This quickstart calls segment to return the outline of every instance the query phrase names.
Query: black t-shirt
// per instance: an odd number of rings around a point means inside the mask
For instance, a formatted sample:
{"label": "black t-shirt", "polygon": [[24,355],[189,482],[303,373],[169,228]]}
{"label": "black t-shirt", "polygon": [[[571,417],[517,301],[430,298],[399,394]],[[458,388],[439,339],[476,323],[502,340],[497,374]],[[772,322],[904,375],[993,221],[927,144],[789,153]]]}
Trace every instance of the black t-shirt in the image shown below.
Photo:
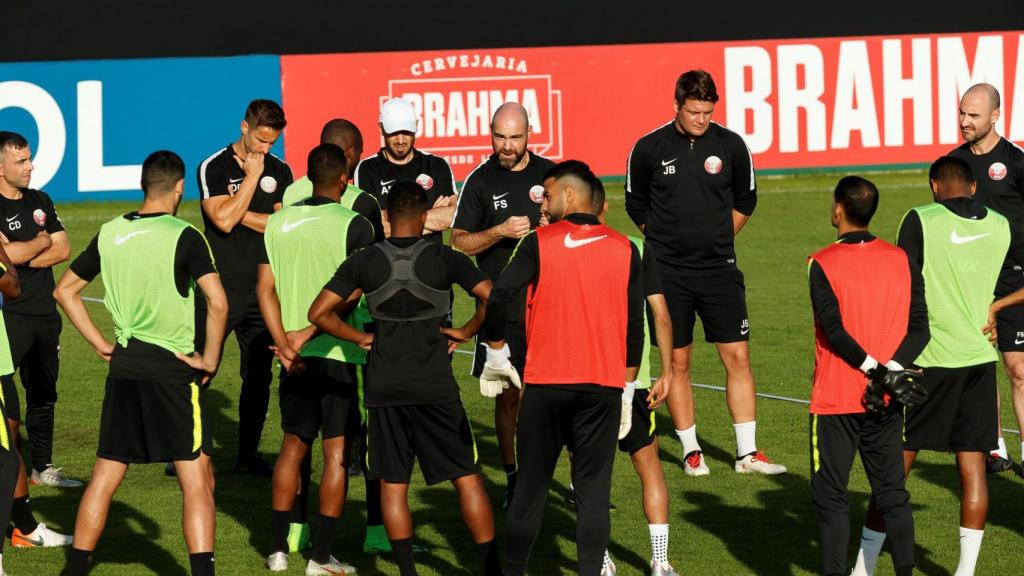
{"label": "black t-shirt", "polygon": [[[374,343],[368,355],[365,406],[372,407],[432,404],[459,401],[459,389],[452,372],[447,350],[448,340],[439,330],[444,326],[445,316],[432,319],[403,322],[375,318],[376,330]],[[468,292],[487,278],[472,262],[468,256],[444,245],[431,244],[419,255],[414,271],[419,280],[433,288],[447,290],[457,284]],[[362,289],[364,293],[373,292],[385,284],[391,275],[391,267],[385,253],[372,246],[351,255],[324,288],[345,299],[357,289]],[[385,304],[396,313],[409,313],[420,309],[422,302],[407,292],[400,291]],[[406,247],[418,242],[418,238],[392,238],[385,241],[400,247]]]}
{"label": "black t-shirt", "polygon": [[[372,226],[374,237],[373,242],[381,241],[385,238],[380,205],[372,195],[361,191],[352,202],[352,210],[365,218]],[[351,194],[352,192],[347,190],[343,194]]]}
{"label": "black t-shirt", "polygon": [[[375,231],[373,225],[364,217],[357,217],[353,218],[348,228],[346,238],[346,254],[351,254],[375,242]],[[307,205],[316,206],[334,203],[330,199],[320,196],[311,196],[295,203],[293,206]],[[259,264],[270,264],[265,241],[256,259]],[[380,213],[378,209],[378,219]]]}
{"label": "black t-shirt", "polygon": [[[31,241],[42,231],[52,234],[65,230],[57,215],[53,202],[45,192],[32,189],[21,189],[21,198],[13,200],[0,195],[0,216],[4,220],[0,225],[0,231],[12,242],[24,242]],[[16,267],[21,288],[20,298],[4,301],[3,312],[31,315],[47,315],[56,312],[56,306],[52,294],[55,284],[51,268],[31,268],[27,262]]]}
{"label": "black t-shirt", "polygon": [[756,207],[756,185],[751,154],[740,135],[712,122],[704,135],[692,141],[671,122],[641,138],[630,153],[627,168],[626,211],[638,227],[645,225],[646,238],[662,267],[663,273],[686,276],[707,275],[736,267],[732,210],[750,216]]}
{"label": "black t-shirt", "polygon": [[657,259],[646,242],[643,242],[643,248],[642,259],[644,295],[645,298],[656,294],[664,294],[663,286]]}
{"label": "black t-shirt", "polygon": [[[229,233],[225,233],[215,226],[203,210],[204,233],[209,242],[220,271],[222,283],[226,289],[253,289],[256,284],[256,273],[257,257],[263,243],[263,235],[239,223]],[[202,162],[198,169],[198,179],[201,201],[214,197],[234,194],[244,178],[244,172],[235,160],[232,145],[228,145]],[[289,166],[272,154],[265,154],[264,169],[248,207],[248,211],[263,214],[274,213],[274,206],[282,201],[284,191],[294,180]]]}
{"label": "black t-shirt", "polygon": [[[196,375],[194,370],[179,360],[168,350],[133,338],[129,340],[126,348],[117,343],[111,358],[109,378],[175,382],[192,382]],[[181,296],[186,296],[191,283],[208,274],[217,272],[203,236],[193,227],[184,229],[179,237],[175,253],[174,271],[176,288]],[[82,253],[71,263],[70,269],[83,280],[91,281],[102,272],[97,234]],[[128,220],[160,216],[164,213],[141,214],[132,211],[122,217]],[[197,293],[196,298],[204,297]]]}
{"label": "black t-shirt", "polygon": [[[428,203],[432,206],[438,197],[456,195],[454,178],[450,165],[441,157],[413,149],[411,160],[405,164],[394,164],[387,159],[383,147],[376,154],[362,160],[358,165],[354,174],[354,184],[362,190],[374,196],[383,210],[387,210],[387,193],[395,182],[404,181],[415,182],[421,185],[426,192]],[[441,234],[435,233],[424,237],[439,244],[443,241]]]}
{"label": "black t-shirt", "polygon": [[[471,233],[479,232],[501,224],[512,216],[527,216],[530,220],[531,230],[539,225],[541,203],[543,199],[543,176],[555,163],[529,151],[529,161],[526,167],[518,172],[502,168],[494,154],[471,172],[465,179],[451,228],[464,230]],[[518,239],[503,238],[476,256],[477,265],[495,282],[518,244]]]}
{"label": "black t-shirt", "polygon": [[[1003,137],[988,153],[981,155],[973,154],[968,142],[951,151],[949,155],[965,160],[971,167],[977,185],[975,199],[983,205],[996,211],[1008,219],[1015,234],[1024,233],[1024,151]],[[1024,274],[1021,267],[1024,263],[1007,259],[1000,276],[1000,288],[1005,294],[1024,286]]]}

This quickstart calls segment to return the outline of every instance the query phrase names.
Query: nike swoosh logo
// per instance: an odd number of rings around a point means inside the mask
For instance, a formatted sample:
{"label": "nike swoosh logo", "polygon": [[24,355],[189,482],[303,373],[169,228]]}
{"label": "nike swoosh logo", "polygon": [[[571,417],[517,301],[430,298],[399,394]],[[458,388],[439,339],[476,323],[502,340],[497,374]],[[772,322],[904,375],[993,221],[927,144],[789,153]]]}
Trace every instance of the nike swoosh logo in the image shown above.
{"label": "nike swoosh logo", "polygon": [[960,237],[954,229],[950,236],[950,241],[954,244],[959,245],[968,243],[990,235],[990,233],[979,234],[978,235]]}
{"label": "nike swoosh logo", "polygon": [[661,161],[661,164],[664,166],[670,165],[670,164],[674,163],[677,159],[678,158],[673,158],[673,159],[666,161]]}
{"label": "nike swoosh logo", "polygon": [[322,217],[311,217],[302,219],[293,223],[287,221],[283,224],[281,229],[283,233],[287,233],[303,224],[308,222],[322,219]]}
{"label": "nike swoosh logo", "polygon": [[509,194],[507,191],[506,193],[499,195],[492,195],[493,200],[498,200],[508,195]]}
{"label": "nike swoosh logo", "polygon": [[1016,339],[1014,341],[1015,345],[1017,345],[1024,344],[1024,340],[1020,340]]}
{"label": "nike swoosh logo", "polygon": [[748,329],[742,330],[740,331],[740,335],[743,336],[748,334],[749,332],[749,327]]}
{"label": "nike swoosh logo", "polygon": [[240,182],[245,179],[243,178],[231,179],[230,179],[227,181],[231,184],[235,184]]}
{"label": "nike swoosh logo", "polygon": [[564,239],[564,245],[568,248],[577,248],[603,239],[607,237],[607,235],[577,240],[573,239],[569,233],[567,233]]}
{"label": "nike swoosh logo", "polygon": [[44,540],[40,537],[36,539],[31,539],[23,535],[20,539],[36,547],[44,547]]}
{"label": "nike swoosh logo", "polygon": [[20,214],[20,213],[8,218],[5,219],[7,220],[5,221],[10,222],[17,218]]}
{"label": "nike swoosh logo", "polygon": [[380,185],[383,187],[395,182],[397,180],[395,179],[388,181],[380,181]]}
{"label": "nike swoosh logo", "polygon": [[115,237],[113,241],[115,245],[121,245],[128,241],[131,238],[138,235],[145,234],[149,233],[149,230],[141,230],[132,232],[124,236],[119,235]]}

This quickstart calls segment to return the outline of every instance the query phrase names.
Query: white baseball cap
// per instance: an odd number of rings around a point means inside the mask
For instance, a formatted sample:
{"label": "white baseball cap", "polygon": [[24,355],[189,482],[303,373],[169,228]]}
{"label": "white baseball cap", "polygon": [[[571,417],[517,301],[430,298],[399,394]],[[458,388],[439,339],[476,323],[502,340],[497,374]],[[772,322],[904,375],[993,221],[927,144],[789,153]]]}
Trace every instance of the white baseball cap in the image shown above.
{"label": "white baseball cap", "polygon": [[382,125],[385,134],[391,134],[397,132],[405,131],[413,133],[417,132],[417,114],[412,104],[407,100],[403,98],[393,98],[386,101],[381,107],[379,121]]}

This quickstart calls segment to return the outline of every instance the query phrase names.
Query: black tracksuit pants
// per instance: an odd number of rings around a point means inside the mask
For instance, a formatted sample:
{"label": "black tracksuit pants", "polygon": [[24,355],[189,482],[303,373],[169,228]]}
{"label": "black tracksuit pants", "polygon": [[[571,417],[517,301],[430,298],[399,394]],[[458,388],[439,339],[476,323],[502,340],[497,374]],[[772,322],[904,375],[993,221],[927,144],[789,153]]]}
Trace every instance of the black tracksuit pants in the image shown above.
{"label": "black tracksuit pants", "polygon": [[[225,337],[233,331],[240,350],[240,368],[241,388],[239,402],[239,415],[238,460],[242,462],[246,461],[257,453],[269,405],[271,384],[273,379],[272,367],[274,355],[270,348],[273,341],[260,313],[255,290],[225,289],[229,307]],[[206,301],[200,294],[196,296],[196,349],[201,352],[205,343]]]}
{"label": "black tracksuit pants", "polygon": [[506,576],[519,576],[525,573],[531,551],[539,532],[547,496],[557,462],[564,445],[573,451],[574,480],[577,502],[577,527],[576,538],[580,576],[599,576],[605,551],[609,542],[610,524],[608,507],[621,406],[619,390],[591,385],[527,385],[520,409],[517,431],[517,453],[518,469],[517,488],[509,508],[506,520]]}
{"label": "black tracksuit pants", "polygon": [[847,558],[850,536],[849,508],[847,487],[854,456],[859,452],[878,510],[884,515],[894,566],[897,570],[914,566],[914,525],[907,491],[904,486],[902,427],[902,415],[896,407],[890,407],[882,414],[810,415],[811,483],[812,496],[819,523],[823,575],[849,574]]}

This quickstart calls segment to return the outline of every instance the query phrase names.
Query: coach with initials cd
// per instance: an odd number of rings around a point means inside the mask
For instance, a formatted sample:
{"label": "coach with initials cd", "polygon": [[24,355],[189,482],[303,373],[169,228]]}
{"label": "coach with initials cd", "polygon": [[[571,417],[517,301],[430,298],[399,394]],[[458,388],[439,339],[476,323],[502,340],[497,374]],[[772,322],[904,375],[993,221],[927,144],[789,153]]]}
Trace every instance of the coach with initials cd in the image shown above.
{"label": "coach with initials cd", "polygon": [[751,155],[741,136],[710,120],[719,97],[712,77],[702,69],[682,73],[675,85],[675,118],[641,138],[630,153],[627,169],[626,209],[633,222],[642,230],[661,267],[664,292],[672,318],[674,378],[668,404],[684,453],[684,472],[695,477],[710,473],[697,440],[690,373],[693,333],[696,315],[700,315],[707,341],[715,343],[726,372],[727,401],[734,423],[737,447],[734,469],[740,473],[780,474],[787,468],[771,462],[756,446],[755,385],[750,366],[748,343],[750,328],[746,307],[744,278],[736,263],[734,239],[753,213],[756,203],[756,186]]}

